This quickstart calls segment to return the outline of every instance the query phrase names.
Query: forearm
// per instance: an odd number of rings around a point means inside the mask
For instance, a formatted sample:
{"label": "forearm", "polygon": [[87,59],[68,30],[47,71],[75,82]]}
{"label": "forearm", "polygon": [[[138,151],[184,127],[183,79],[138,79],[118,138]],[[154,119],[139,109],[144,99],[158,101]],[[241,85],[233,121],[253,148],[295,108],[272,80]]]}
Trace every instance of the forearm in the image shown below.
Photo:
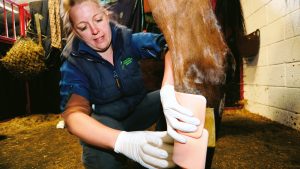
{"label": "forearm", "polygon": [[[185,95],[180,92],[176,92],[174,89],[173,67],[170,52],[168,52],[165,57],[165,68],[163,80],[162,85],[160,92],[162,104],[164,109],[164,113],[167,120],[168,126],[168,133],[179,142],[185,142],[185,139],[177,133],[180,131],[184,133],[192,133],[197,131],[198,128],[198,133],[202,133],[203,128],[204,124],[205,110],[203,112],[203,108],[205,108],[206,102],[201,102],[201,111],[196,111],[190,110],[188,105],[183,104],[187,101],[186,98],[191,99],[192,95],[184,94],[188,96],[185,96],[182,100],[180,95]],[[201,100],[205,100],[205,97],[198,96]],[[202,123],[199,122],[202,121]]]}
{"label": "forearm", "polygon": [[67,127],[70,132],[89,144],[99,147],[112,150],[116,153],[120,153],[133,160],[139,163],[147,168],[165,168],[174,167],[173,161],[169,158],[173,151],[173,140],[169,138],[165,132],[159,132],[141,131],[129,132],[116,130],[105,126],[87,114],[78,111],[66,114],[63,114],[62,118],[63,117],[68,127]]}
{"label": "forearm", "polygon": [[110,128],[102,124],[90,116],[91,110],[89,101],[85,98],[81,96],[76,94],[72,94],[65,107],[65,110],[62,115],[69,131],[71,133],[78,137],[87,143],[95,146],[109,149],[113,149],[118,135],[120,131]]}
{"label": "forearm", "polygon": [[64,120],[67,125],[67,127],[68,131],[81,139],[87,143],[95,146],[104,148],[109,149],[113,149],[117,138],[120,132],[119,130],[116,130],[108,127],[100,123],[88,115],[81,112],[75,112],[69,114],[65,116],[63,116]]}
{"label": "forearm", "polygon": [[165,61],[164,74],[163,78],[162,85],[163,86],[167,84],[172,85],[174,85],[173,73],[172,64],[171,55],[169,51],[168,51],[165,56]]}

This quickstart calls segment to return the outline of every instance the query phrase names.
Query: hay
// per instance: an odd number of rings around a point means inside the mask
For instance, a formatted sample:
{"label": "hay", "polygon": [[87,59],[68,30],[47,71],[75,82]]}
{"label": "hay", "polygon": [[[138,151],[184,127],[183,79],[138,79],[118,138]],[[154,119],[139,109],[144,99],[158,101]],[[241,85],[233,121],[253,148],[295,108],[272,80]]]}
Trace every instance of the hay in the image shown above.
{"label": "hay", "polygon": [[44,60],[44,52],[45,54],[43,47],[39,45],[29,38],[19,38],[15,43],[11,49],[7,52],[6,56],[0,59],[0,61],[5,68],[9,71],[15,76],[20,78],[24,78],[26,79],[31,77],[37,75],[46,70],[46,66]]}

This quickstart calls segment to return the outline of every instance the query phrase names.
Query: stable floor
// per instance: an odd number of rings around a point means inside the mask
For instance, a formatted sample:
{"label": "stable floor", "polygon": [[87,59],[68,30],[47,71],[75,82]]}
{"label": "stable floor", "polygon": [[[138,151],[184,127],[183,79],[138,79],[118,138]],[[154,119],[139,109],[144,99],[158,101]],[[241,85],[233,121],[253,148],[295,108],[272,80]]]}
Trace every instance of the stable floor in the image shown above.
{"label": "stable floor", "polygon": [[[250,113],[244,110],[236,110],[232,111],[224,111],[220,136],[217,142],[215,154],[213,161],[212,168],[217,169],[232,169],[236,168],[251,169],[300,169],[300,132],[289,128],[268,120],[264,118]],[[81,162],[81,149],[77,138],[63,129],[56,129],[55,126],[59,119],[59,115],[33,115],[25,117],[16,118],[5,122],[0,122],[0,169],[25,169],[29,168],[50,169],[83,169]]]}

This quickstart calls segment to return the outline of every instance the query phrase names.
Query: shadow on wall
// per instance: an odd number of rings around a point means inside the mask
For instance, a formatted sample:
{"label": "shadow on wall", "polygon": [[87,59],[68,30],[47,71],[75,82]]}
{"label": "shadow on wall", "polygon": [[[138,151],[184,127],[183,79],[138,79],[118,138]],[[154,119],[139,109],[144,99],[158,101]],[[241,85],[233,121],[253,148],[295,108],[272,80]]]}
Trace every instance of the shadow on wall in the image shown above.
{"label": "shadow on wall", "polygon": [[[29,96],[31,113],[35,114],[60,113],[59,106],[59,102],[60,98],[59,93],[59,83],[60,75],[59,68],[52,69],[47,71],[46,71],[28,81],[29,85]],[[26,115],[27,111],[26,107],[28,102],[26,95],[26,91],[25,80],[22,80],[15,77],[7,70],[0,64],[0,120],[4,120],[10,118],[18,116]],[[8,44],[0,43],[0,57],[6,55],[6,52],[13,46]]]}
{"label": "shadow on wall", "polygon": [[257,66],[260,55],[260,53],[256,54],[258,55],[253,56],[253,58],[244,58],[244,60],[247,66]]}
{"label": "shadow on wall", "polygon": [[[60,75],[59,70],[55,71],[48,71],[44,72],[35,78],[28,81],[29,85],[29,90],[30,112],[33,114],[41,114],[56,113],[60,113],[59,106],[59,102],[60,98],[59,93],[59,88],[58,84]],[[2,120],[18,116],[26,115],[28,112],[28,100],[26,94],[26,90],[25,81],[14,77],[4,68],[0,68],[0,106],[0,120]]]}

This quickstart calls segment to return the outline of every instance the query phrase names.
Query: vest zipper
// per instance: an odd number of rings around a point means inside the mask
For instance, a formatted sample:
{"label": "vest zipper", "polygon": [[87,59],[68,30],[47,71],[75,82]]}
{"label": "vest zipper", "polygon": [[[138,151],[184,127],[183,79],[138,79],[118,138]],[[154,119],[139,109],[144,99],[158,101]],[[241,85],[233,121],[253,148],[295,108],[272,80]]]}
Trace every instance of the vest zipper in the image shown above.
{"label": "vest zipper", "polygon": [[121,86],[119,78],[116,71],[114,69],[113,74],[114,72],[114,77],[116,84],[119,90],[121,87]]}

